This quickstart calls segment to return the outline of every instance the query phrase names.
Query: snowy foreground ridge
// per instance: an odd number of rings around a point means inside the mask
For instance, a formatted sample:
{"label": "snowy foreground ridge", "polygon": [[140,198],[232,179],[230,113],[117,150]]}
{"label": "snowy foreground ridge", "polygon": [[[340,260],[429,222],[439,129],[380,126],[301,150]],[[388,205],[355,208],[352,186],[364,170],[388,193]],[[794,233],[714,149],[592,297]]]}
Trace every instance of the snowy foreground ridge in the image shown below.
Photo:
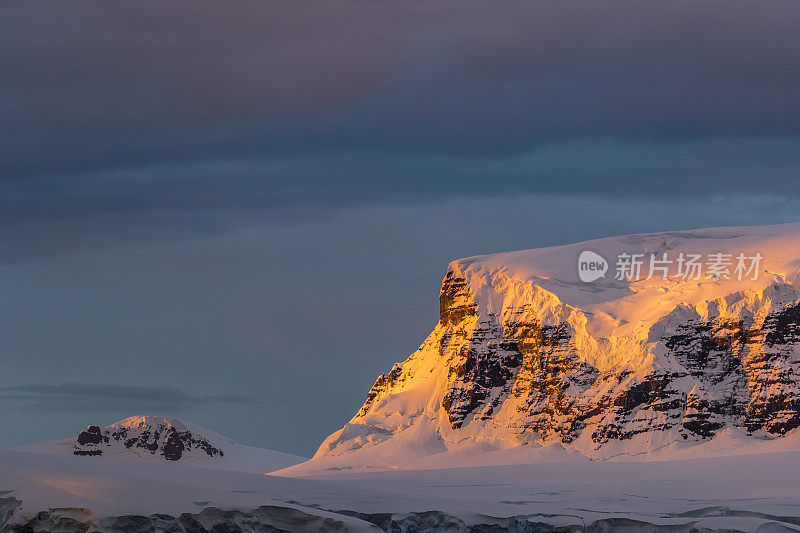
{"label": "snowy foreground ridge", "polygon": [[[425,456],[433,454],[516,449],[523,458],[544,448],[551,459],[558,450],[599,460],[629,456],[691,456],[693,446],[707,454],[709,440],[738,438],[745,446],[784,436],[800,424],[800,223],[766,227],[721,228],[624,236],[562,246],[466,258],[449,264],[440,293],[440,321],[417,351],[377,379],[362,407],[350,422],[321,445],[314,460],[321,465],[426,465]],[[646,279],[652,253],[658,259],[695,255],[729,258],[728,271],[693,279],[678,275],[677,269]],[[610,262],[606,276],[590,283],[579,280],[578,257],[588,249]],[[643,257],[641,279],[615,278],[616,257]],[[737,256],[763,258],[751,272],[735,272]],[[498,452],[505,460],[515,454]]]}

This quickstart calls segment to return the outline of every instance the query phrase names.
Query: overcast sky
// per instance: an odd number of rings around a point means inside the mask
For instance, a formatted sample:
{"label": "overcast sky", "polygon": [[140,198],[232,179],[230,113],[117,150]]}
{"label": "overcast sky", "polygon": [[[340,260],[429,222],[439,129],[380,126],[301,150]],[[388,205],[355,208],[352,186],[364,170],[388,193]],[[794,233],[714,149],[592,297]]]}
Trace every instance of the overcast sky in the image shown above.
{"label": "overcast sky", "polygon": [[140,1],[128,3],[5,2],[0,9],[0,421],[0,447],[73,435],[83,426],[143,413],[185,417],[242,442],[306,455],[355,413],[376,376],[415,350],[437,321],[439,284],[449,260],[477,254],[559,244],[618,234],[725,225],[770,224],[800,220],[800,4],[794,1],[631,2],[343,2],[339,1],[238,3]]}

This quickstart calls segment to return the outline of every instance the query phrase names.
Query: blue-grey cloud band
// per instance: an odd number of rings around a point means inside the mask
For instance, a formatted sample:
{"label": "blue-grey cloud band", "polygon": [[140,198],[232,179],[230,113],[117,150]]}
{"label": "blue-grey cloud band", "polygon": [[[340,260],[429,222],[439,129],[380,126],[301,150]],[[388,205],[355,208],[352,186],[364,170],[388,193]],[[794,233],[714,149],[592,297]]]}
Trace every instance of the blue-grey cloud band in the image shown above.
{"label": "blue-grey cloud band", "polygon": [[[46,3],[5,5],[0,34],[0,134],[0,194],[4,226],[110,213],[154,217],[141,231],[164,236],[163,228],[186,223],[183,213],[200,209],[258,211],[267,222],[302,220],[342,206],[533,193],[652,196],[709,194],[715,192],[796,195],[796,176],[800,163],[800,39],[796,31],[800,15],[797,3],[703,2],[519,3],[427,2],[423,4],[343,2],[313,3],[274,2],[218,9],[210,3],[164,4],[144,1],[126,6]],[[222,216],[234,226],[249,213]]]}
{"label": "blue-grey cloud band", "polygon": [[217,404],[251,404],[258,400],[249,396],[225,394],[190,394],[177,387],[126,385],[95,383],[62,383],[60,384],[30,384],[0,387],[0,400],[39,411],[51,412],[70,411],[89,411],[94,412],[130,410],[131,414],[147,413],[151,410],[181,411],[186,409]]}

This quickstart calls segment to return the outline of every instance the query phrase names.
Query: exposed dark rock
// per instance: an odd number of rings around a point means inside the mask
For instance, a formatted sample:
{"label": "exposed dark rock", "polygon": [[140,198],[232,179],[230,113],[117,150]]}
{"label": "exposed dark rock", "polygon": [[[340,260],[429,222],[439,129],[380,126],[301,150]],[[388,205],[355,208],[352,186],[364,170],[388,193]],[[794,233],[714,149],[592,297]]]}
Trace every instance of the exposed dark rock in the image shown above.
{"label": "exposed dark rock", "polygon": [[720,429],[724,427],[725,423],[715,415],[721,414],[720,410],[716,408],[707,400],[691,394],[687,396],[686,408],[686,413],[682,424],[685,429],[704,438],[710,438]]}
{"label": "exposed dark rock", "polygon": [[168,434],[163,443],[162,453],[166,459],[176,461],[181,458],[184,450],[184,438],[190,439],[191,438],[187,435],[182,436],[172,429]]}
{"label": "exposed dark rock", "polygon": [[373,403],[376,397],[385,392],[395,384],[399,382],[402,378],[402,368],[397,364],[391,371],[385,374],[381,374],[377,379],[375,383],[371,388],[364,403],[356,416],[361,416],[369,410]]}
{"label": "exposed dark rock", "polygon": [[765,321],[764,328],[767,332],[764,342],[770,347],[783,347],[800,344],[800,302],[798,304],[791,306],[780,312],[770,315]]}
{"label": "exposed dark rock", "polygon": [[84,430],[80,432],[77,438],[78,445],[97,445],[109,441],[108,436],[102,434],[99,426],[94,426],[89,426]]}
{"label": "exposed dark rock", "polygon": [[137,427],[130,427],[122,425],[113,425],[106,428],[100,428],[96,426],[90,426],[80,433],[76,441],[73,453],[78,456],[102,456],[104,451],[116,446],[121,446],[125,449],[148,453],[152,455],[162,455],[166,460],[178,461],[189,451],[200,450],[210,457],[224,457],[224,452],[210,443],[203,435],[196,435],[189,431],[179,430],[163,418],[155,417],[148,417],[148,425]]}
{"label": "exposed dark rock", "polygon": [[722,323],[691,321],[678,326],[678,333],[665,338],[663,342],[677,361],[681,363],[693,377],[698,378],[710,383],[718,383],[734,375],[742,376],[742,352],[751,339],[752,333],[740,322],[723,322]]}
{"label": "exposed dark rock", "polygon": [[447,271],[439,296],[440,302],[440,322],[444,325],[456,324],[468,317],[476,315],[476,306],[471,296],[465,279],[451,270]]}

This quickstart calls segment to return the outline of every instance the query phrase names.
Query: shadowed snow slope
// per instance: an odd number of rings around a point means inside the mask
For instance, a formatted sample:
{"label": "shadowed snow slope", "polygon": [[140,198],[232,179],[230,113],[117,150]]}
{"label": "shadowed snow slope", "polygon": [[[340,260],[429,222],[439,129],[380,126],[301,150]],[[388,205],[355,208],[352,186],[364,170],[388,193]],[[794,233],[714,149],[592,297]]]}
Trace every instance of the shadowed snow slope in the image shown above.
{"label": "shadowed snow slope", "polygon": [[[800,223],[776,226],[720,228],[615,237],[564,246],[473,257],[454,261],[448,266],[440,294],[440,321],[416,352],[378,378],[354,418],[322,444],[311,462],[296,468],[297,472],[333,468],[382,468],[566,460],[582,456],[594,459],[690,457],[692,448],[706,455],[736,448],[731,441],[766,449],[800,426]],[[605,277],[586,284],[578,278],[578,257],[587,249],[604,257],[610,267]],[[615,277],[616,262],[626,254],[641,261],[641,276]],[[700,279],[685,265],[679,274],[678,259],[700,256]],[[715,263],[725,268],[717,276],[711,267]],[[748,271],[737,271],[739,255]],[[666,278],[659,266],[667,266]]]}

